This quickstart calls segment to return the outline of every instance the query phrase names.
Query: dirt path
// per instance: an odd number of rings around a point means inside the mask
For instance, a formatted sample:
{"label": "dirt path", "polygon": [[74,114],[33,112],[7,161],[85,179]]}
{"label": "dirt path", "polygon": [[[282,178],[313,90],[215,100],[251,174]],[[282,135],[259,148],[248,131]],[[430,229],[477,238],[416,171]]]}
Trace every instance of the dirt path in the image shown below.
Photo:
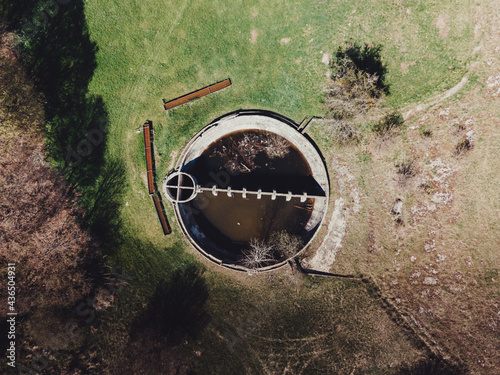
{"label": "dirt path", "polygon": [[359,213],[361,208],[360,196],[355,183],[354,177],[349,171],[347,166],[341,165],[335,157],[332,161],[332,167],[336,174],[336,179],[340,196],[334,203],[334,211],[329,221],[328,228],[328,232],[316,253],[310,260],[305,262],[307,267],[314,270],[325,272],[329,272],[331,267],[335,261],[336,257],[342,246],[342,242],[347,232],[347,222],[351,215]]}

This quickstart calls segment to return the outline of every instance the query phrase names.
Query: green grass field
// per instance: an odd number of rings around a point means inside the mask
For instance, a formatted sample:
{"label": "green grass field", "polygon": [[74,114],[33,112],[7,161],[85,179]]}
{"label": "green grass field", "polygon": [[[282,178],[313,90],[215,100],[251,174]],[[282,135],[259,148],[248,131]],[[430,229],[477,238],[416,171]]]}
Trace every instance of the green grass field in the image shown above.
{"label": "green grass field", "polygon": [[[452,86],[458,82],[464,73],[471,48],[471,22],[469,4],[443,1],[423,4],[418,1],[397,5],[392,2],[298,2],[276,1],[271,5],[260,2],[205,2],[175,1],[164,4],[145,2],[100,2],[90,1],[85,4],[91,38],[98,44],[97,69],[90,87],[91,93],[103,96],[110,117],[111,129],[108,154],[125,160],[130,184],[126,199],[131,202],[123,211],[129,229],[147,233],[148,240],[157,241],[156,229],[149,233],[145,226],[152,214],[145,220],[143,212],[150,208],[149,200],[140,198],[138,191],[144,191],[141,176],[144,170],[141,137],[133,132],[147,119],[153,120],[156,129],[155,152],[162,155],[157,160],[157,183],[169,171],[171,152],[179,152],[193,134],[213,119],[225,113],[242,108],[261,108],[276,111],[299,122],[307,115],[322,115],[322,89],[326,79],[327,66],[321,62],[324,53],[334,53],[338,46],[351,40],[382,45],[383,59],[388,68],[388,80],[391,92],[388,102],[397,107],[418,101]],[[227,90],[166,113],[161,109],[162,99],[170,99],[228,77],[232,78],[233,86]],[[449,23],[447,37],[440,37],[436,24],[438,15],[445,14],[452,5],[458,22]]]}
{"label": "green grass field", "polygon": [[[67,195],[83,208],[74,216],[92,239],[78,264],[89,280],[76,280],[85,292],[84,304],[99,296],[89,321],[78,305],[57,294],[52,304],[36,306],[19,319],[19,363],[46,373],[159,374],[495,374],[500,362],[498,334],[499,214],[500,177],[498,170],[500,131],[497,1],[354,0],[200,1],[170,0],[166,2],[73,0],[51,12],[45,9],[56,2],[0,2],[0,19],[7,19],[1,46],[0,144],[10,144],[20,132],[37,136],[45,125],[45,157],[55,169],[61,167],[68,184]],[[354,44],[380,47],[390,93],[379,103],[384,110],[397,109],[407,118],[399,130],[381,136],[374,129],[371,113],[360,124],[361,136],[354,142],[339,144],[326,121],[312,122],[306,131],[322,152],[330,175],[331,199],[325,223],[301,259],[311,260],[325,237],[342,231],[328,228],[339,198],[344,198],[342,246],[329,271],[355,278],[309,278],[288,266],[268,273],[250,274],[231,271],[209,262],[188,244],[176,222],[171,204],[163,200],[174,233],[163,236],[151,198],[147,194],[143,136],[138,130],[145,120],[153,120],[156,181],[158,188],[191,137],[212,120],[231,111],[254,108],[275,111],[299,122],[307,116],[327,116],[323,102],[329,67],[323,61],[341,46]],[[226,78],[232,79],[232,87],[166,112],[161,103]],[[402,158],[415,161],[413,175],[402,181],[397,165]],[[86,135],[100,127],[102,137],[85,153]],[[27,35],[23,18],[34,22],[45,14],[49,17]],[[58,337],[68,322],[77,322],[79,333]],[[402,216],[390,214],[396,198],[403,200]],[[74,165],[68,165],[69,149],[85,156]],[[460,152],[456,150],[471,133],[473,146]],[[453,96],[444,97],[445,90],[467,81]],[[114,273],[125,275],[127,282],[115,284]],[[37,276],[36,281],[51,291],[48,280]]]}
{"label": "green grass field", "polygon": [[[467,71],[473,43],[471,3],[448,0],[427,2],[415,1],[210,1],[127,2],[91,0],[67,4],[32,40],[22,40],[34,60],[30,63],[46,101],[48,151],[54,164],[61,164],[68,145],[77,146],[83,130],[94,129],[96,118],[110,119],[102,168],[100,152],[94,151],[80,169],[67,172],[77,182],[83,207],[107,214],[99,219],[113,220],[115,231],[106,240],[101,260],[106,269],[125,270],[130,277],[111,307],[98,313],[98,320],[83,326],[88,338],[63,350],[63,355],[82,349],[82,363],[94,356],[98,364],[93,373],[184,373],[179,370],[185,363],[197,374],[297,374],[348,373],[397,374],[434,369],[434,359],[419,338],[388,312],[374,283],[364,280],[315,279],[301,275],[285,267],[270,274],[250,275],[225,270],[204,260],[184,239],[168,203],[165,208],[174,233],[163,237],[151,199],[147,196],[143,136],[135,131],[147,120],[153,120],[157,182],[158,186],[190,138],[214,118],[235,110],[255,108],[275,111],[299,122],[306,116],[324,116],[322,98],[329,67],[322,59],[347,43],[381,45],[390,92],[385,104],[397,109],[410,106],[456,85]],[[338,272],[370,275],[378,284],[392,258],[389,254],[381,256],[375,268],[357,260],[368,258],[361,248],[339,257]],[[364,144],[345,153],[363,193],[369,195],[373,159]],[[233,80],[230,88],[165,113],[162,102],[226,78]],[[344,149],[331,140],[317,123],[309,131],[327,159]],[[347,246],[355,247],[369,229],[366,221],[360,221],[359,230],[346,239]],[[110,191],[102,188],[115,167],[119,175],[122,167],[126,176],[110,181]],[[87,23],[90,39],[97,45],[96,62],[83,24],[82,9]],[[34,319],[32,332],[38,332],[42,319]],[[44,346],[40,332],[33,343]],[[101,190],[115,195],[98,199]],[[106,199],[114,203],[98,211]],[[38,13],[42,4],[28,11]],[[1,7],[2,12],[16,6]],[[386,154],[385,163],[394,156]],[[57,368],[56,360],[49,365]]]}
{"label": "green grass field", "polygon": [[[323,116],[322,93],[328,69],[322,61],[323,55],[335,53],[337,47],[352,41],[383,46],[382,57],[388,71],[386,79],[390,86],[388,105],[398,108],[421,101],[458,83],[466,70],[472,46],[472,21],[469,2],[443,1],[293,1],[206,1],[130,2],[88,0],[85,9],[91,39],[98,44],[97,66],[89,93],[102,96],[109,114],[110,128],[106,156],[124,161],[127,182],[121,211],[117,213],[123,220],[122,230],[127,240],[106,258],[109,266],[127,269],[133,276],[130,288],[122,294],[117,305],[103,315],[98,343],[104,359],[122,351],[128,338],[127,331],[153,295],[157,282],[169,279],[174,271],[202,258],[189,248],[174,220],[173,210],[167,205],[167,214],[174,230],[172,235],[163,238],[151,200],[146,193],[142,135],[134,131],[147,119],[153,120],[155,130],[156,181],[159,185],[188,140],[214,118],[241,108],[256,108],[276,111],[299,122],[306,116]],[[409,367],[427,355],[385,313],[377,298],[368,292],[364,284],[356,282],[297,280],[297,292],[291,286],[285,271],[278,271],[271,285],[267,275],[260,277],[237,276],[208,265],[204,275],[209,293],[205,307],[211,320],[184,349],[199,374],[266,373],[284,373],[311,374],[340,372],[397,373],[398,368]],[[161,99],[168,100],[228,77],[233,81],[233,87],[165,113]],[[331,153],[329,139],[321,139],[321,131],[314,130],[325,156]],[[444,17],[453,8],[454,20]]]}

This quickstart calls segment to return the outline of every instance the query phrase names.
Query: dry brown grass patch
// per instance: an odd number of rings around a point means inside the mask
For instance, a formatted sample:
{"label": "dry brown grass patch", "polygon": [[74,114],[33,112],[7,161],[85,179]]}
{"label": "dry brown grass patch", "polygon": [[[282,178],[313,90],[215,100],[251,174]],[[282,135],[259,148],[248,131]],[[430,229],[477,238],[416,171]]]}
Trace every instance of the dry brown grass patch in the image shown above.
{"label": "dry brown grass patch", "polygon": [[439,35],[442,39],[443,38],[447,37],[450,31],[449,22],[450,17],[446,14],[443,14],[439,15],[435,23],[436,26],[439,30]]}
{"label": "dry brown grass patch", "polygon": [[252,44],[255,44],[257,41],[258,35],[258,31],[254,29],[251,30],[251,35],[250,40]]}

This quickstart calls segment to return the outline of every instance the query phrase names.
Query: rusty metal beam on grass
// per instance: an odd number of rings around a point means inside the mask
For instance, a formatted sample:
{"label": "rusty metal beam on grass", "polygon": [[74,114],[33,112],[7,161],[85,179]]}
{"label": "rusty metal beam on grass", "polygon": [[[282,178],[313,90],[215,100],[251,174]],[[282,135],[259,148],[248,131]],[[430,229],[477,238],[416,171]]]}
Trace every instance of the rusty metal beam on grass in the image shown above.
{"label": "rusty metal beam on grass", "polygon": [[231,86],[231,81],[229,78],[223,81],[222,81],[192,92],[167,102],[164,105],[165,110],[168,110],[189,102],[195,99],[200,98],[223,89],[227,87]]}
{"label": "rusty metal beam on grass", "polygon": [[153,159],[153,151],[151,145],[151,127],[152,125],[150,121],[146,121],[143,126],[145,153],[147,172],[147,179],[149,196],[150,195],[154,194],[153,165],[152,161]]}
{"label": "rusty metal beam on grass", "polygon": [[156,194],[152,196],[153,200],[160,222],[162,228],[165,236],[171,233],[171,229],[164,213],[163,208],[159,199],[158,194],[157,196]]}

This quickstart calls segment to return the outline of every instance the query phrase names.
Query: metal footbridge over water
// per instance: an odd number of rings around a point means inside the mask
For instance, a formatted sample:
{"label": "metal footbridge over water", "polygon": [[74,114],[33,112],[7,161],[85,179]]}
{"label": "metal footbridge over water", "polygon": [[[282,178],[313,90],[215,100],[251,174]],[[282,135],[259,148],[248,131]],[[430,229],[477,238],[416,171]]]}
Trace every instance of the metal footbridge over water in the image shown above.
{"label": "metal footbridge over water", "polygon": [[257,199],[261,199],[264,196],[270,196],[272,200],[276,200],[277,197],[285,197],[286,201],[289,201],[293,198],[299,198],[301,202],[306,202],[307,199],[311,199],[324,198],[324,195],[311,195],[306,192],[299,194],[293,194],[290,190],[286,193],[278,192],[276,190],[270,191],[262,191],[262,189],[255,190],[239,189],[234,189],[230,186],[222,189],[215,184],[210,187],[203,187],[198,184],[193,176],[184,172],[176,172],[168,176],[164,186],[166,195],[169,201],[173,203],[185,203],[194,199],[199,193],[210,192],[215,196],[220,194],[224,194],[231,198],[235,194],[241,194],[242,198],[246,198],[251,195],[255,195]]}

